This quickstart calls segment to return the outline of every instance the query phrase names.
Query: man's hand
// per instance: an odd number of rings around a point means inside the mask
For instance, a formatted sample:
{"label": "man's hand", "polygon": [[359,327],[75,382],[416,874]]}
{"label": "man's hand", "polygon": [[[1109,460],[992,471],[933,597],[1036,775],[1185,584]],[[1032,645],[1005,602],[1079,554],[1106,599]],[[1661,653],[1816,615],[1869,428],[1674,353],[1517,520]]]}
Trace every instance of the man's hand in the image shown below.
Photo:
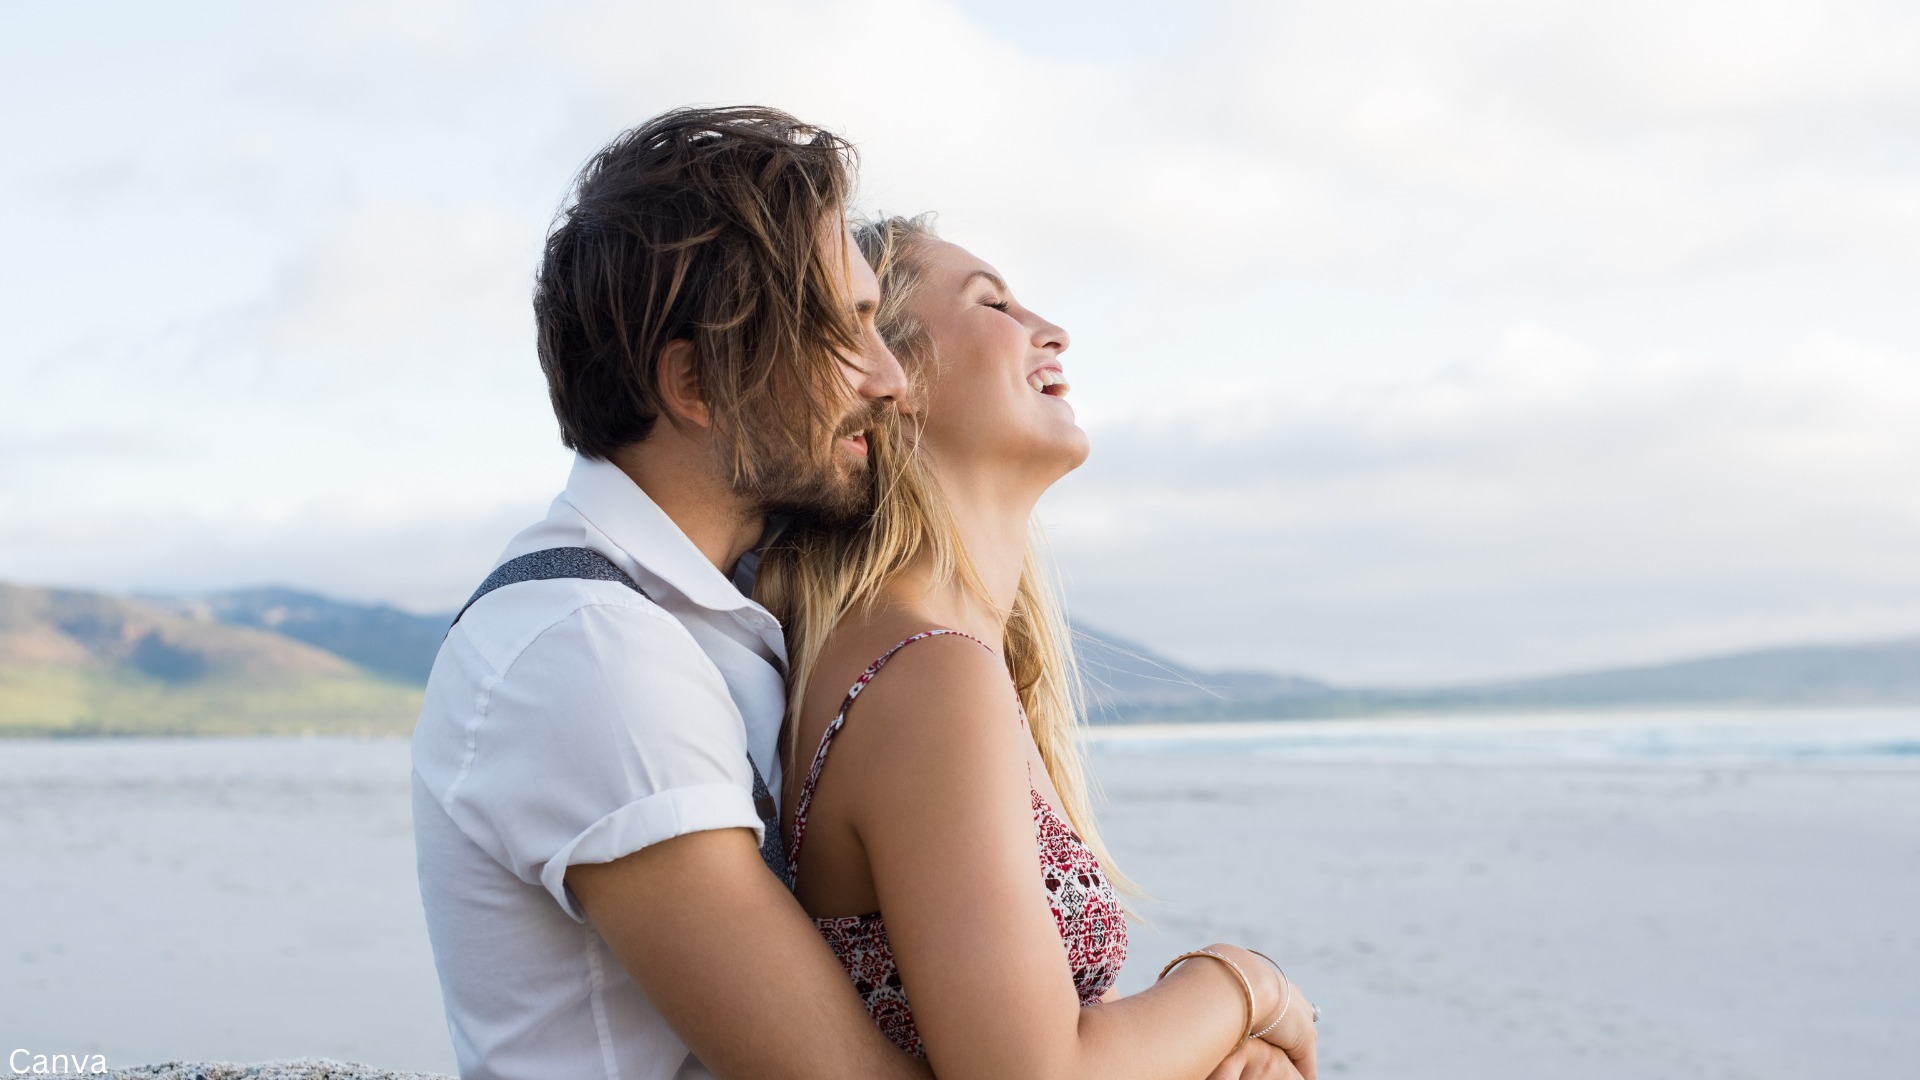
{"label": "man's hand", "polygon": [[844,1077],[883,1080],[931,1080],[925,1066],[892,1047],[872,1021],[843,969],[798,903],[765,868],[751,832],[740,828],[697,832],[661,842],[609,863],[574,865],[565,879],[600,935],[691,1051],[720,1080],[831,1080]]}

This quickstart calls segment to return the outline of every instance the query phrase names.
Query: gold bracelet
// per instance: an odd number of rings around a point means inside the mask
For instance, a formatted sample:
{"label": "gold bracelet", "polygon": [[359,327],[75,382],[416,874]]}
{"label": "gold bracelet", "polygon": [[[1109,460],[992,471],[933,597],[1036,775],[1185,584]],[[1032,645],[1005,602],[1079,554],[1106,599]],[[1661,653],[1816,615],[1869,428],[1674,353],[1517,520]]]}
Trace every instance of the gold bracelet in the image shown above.
{"label": "gold bracelet", "polygon": [[1162,970],[1156,980],[1164,979],[1175,967],[1187,960],[1202,956],[1212,958],[1223,963],[1231,969],[1238,979],[1245,995],[1246,1015],[1246,1038],[1251,1038],[1254,1030],[1255,1004],[1254,992],[1249,979],[1239,965],[1226,956],[1210,949],[1199,949],[1180,954],[1170,961]]}
{"label": "gold bracelet", "polygon": [[1291,1004],[1291,982],[1280,965],[1269,956],[1255,949],[1247,950],[1264,960],[1272,966],[1281,980],[1283,991],[1283,1003],[1278,1013],[1269,1025],[1250,1036],[1250,1038],[1262,1037],[1277,1027],[1287,1014]]}

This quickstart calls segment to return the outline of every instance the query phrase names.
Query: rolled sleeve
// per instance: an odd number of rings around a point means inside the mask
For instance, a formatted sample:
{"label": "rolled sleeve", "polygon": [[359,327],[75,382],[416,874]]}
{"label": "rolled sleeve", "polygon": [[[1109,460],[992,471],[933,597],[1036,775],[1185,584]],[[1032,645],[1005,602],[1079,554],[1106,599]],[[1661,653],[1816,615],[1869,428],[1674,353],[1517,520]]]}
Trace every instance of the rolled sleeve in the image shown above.
{"label": "rolled sleeve", "polygon": [[661,841],[697,831],[739,827],[761,833],[763,825],[754,804],[744,725],[722,676],[681,625],[643,599],[587,603],[552,621],[518,648],[502,650],[478,627],[471,646],[479,662],[499,674],[482,682],[465,723],[447,725],[447,734],[464,745],[441,802],[463,832],[524,882],[542,886],[572,919],[585,919],[564,881],[569,866],[612,861]]}
{"label": "rolled sleeve", "polygon": [[566,870],[573,865],[609,862],[658,842],[689,833],[736,827],[752,828],[759,840],[764,829],[750,793],[730,784],[711,784],[677,788],[659,792],[626,805],[597,821],[546,861],[541,871],[541,883],[571,917],[584,918],[564,881]]}

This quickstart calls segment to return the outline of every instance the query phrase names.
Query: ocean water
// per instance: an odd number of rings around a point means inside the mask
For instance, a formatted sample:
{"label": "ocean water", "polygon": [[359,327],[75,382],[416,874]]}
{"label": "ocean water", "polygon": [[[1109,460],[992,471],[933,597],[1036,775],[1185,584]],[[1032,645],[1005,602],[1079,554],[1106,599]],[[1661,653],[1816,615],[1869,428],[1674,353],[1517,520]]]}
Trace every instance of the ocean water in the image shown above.
{"label": "ocean water", "polygon": [[[1146,888],[1123,989],[1143,987],[1168,955],[1215,939],[1248,943],[1276,955],[1323,1010],[1323,1075],[1410,1078],[1920,1076],[1910,1050],[1920,1022],[1920,710],[1467,718],[1113,729],[1096,734],[1091,761],[1107,797],[1101,823],[1122,867]],[[254,1061],[311,1055],[450,1073],[452,1062],[413,880],[405,742],[392,740],[0,741],[0,1051],[103,1053],[112,1066],[173,1059]]]}
{"label": "ocean water", "polygon": [[1517,764],[1608,763],[1639,767],[1857,766],[1866,768],[1920,766],[1920,708],[1598,712],[1461,717],[1115,726],[1094,729],[1093,740],[1100,748],[1120,753],[1244,753],[1301,760],[1416,763],[1477,762]]}

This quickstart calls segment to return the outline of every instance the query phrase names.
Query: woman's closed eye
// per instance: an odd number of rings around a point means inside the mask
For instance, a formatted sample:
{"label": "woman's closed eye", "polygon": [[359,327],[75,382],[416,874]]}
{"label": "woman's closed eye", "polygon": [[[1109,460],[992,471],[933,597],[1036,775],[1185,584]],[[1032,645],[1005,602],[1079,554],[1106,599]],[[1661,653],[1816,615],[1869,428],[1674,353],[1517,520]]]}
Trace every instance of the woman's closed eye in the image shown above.
{"label": "woman's closed eye", "polygon": [[1003,313],[1009,312],[1010,306],[1010,302],[1006,300],[989,298],[982,301],[985,306],[992,308]]}

